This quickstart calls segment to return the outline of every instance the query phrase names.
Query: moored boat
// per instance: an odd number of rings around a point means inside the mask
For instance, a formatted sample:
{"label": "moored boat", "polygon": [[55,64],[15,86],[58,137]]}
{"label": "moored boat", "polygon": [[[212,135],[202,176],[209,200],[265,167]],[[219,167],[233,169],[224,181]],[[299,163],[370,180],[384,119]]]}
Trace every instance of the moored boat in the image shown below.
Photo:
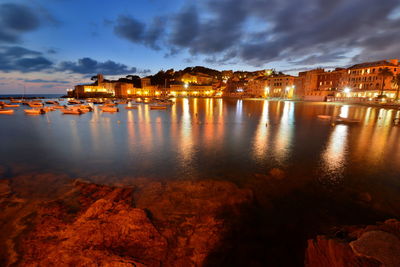
{"label": "moored boat", "polygon": [[155,110],[163,110],[167,108],[166,106],[160,105],[150,105],[150,109]]}
{"label": "moored boat", "polygon": [[2,106],[12,108],[19,107],[19,104],[5,104]]}
{"label": "moored boat", "polygon": [[0,109],[0,114],[13,114],[14,112],[14,110],[10,109]]}
{"label": "moored boat", "polygon": [[131,106],[127,106],[124,108],[128,110],[132,109],[136,109],[139,107],[137,105],[133,105]]}
{"label": "moored boat", "polygon": [[44,114],[47,112],[43,109],[41,108],[39,109],[26,109],[24,110],[25,114],[30,115],[37,115]]}
{"label": "moored boat", "polygon": [[104,112],[109,112],[113,113],[115,112],[119,112],[119,109],[117,107],[113,107],[103,106],[99,108]]}
{"label": "moored boat", "polygon": [[81,115],[83,112],[78,108],[74,109],[63,109],[60,111],[64,114],[69,115]]}

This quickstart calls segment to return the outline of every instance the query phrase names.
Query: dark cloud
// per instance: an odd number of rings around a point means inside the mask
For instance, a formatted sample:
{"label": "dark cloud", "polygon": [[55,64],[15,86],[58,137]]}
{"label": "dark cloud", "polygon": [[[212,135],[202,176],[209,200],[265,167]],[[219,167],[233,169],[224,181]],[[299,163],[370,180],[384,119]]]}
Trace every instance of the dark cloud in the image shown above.
{"label": "dark cloud", "polygon": [[53,63],[48,59],[43,56],[42,53],[17,46],[4,46],[0,48],[0,71],[7,72],[15,71],[26,72],[44,71],[47,70],[53,66]]}
{"label": "dark cloud", "polygon": [[[175,14],[171,15],[171,19],[165,34],[157,34],[158,40],[163,38],[168,51],[167,56],[172,56],[183,51],[187,51],[192,55],[202,55],[207,63],[214,64],[225,64],[229,53],[235,60],[255,66],[261,66],[276,61],[286,61],[296,65],[343,62],[352,58],[359,60],[371,60],[386,58],[397,57],[400,49],[400,16],[392,14],[399,11],[400,4],[399,0],[356,0],[349,1],[339,0],[222,0],[216,1],[206,0],[202,1],[192,1]],[[119,22],[115,29],[120,35],[137,43],[145,43],[144,36],[149,26],[131,18],[120,17]]]}
{"label": "dark cloud", "polygon": [[70,83],[69,81],[57,80],[49,80],[37,79],[33,79],[31,80],[25,79],[24,82],[33,83],[47,83],[62,84],[66,84]]}
{"label": "dark cloud", "polygon": [[114,27],[114,31],[116,35],[120,37],[128,40],[135,43],[143,44],[156,50],[160,49],[159,41],[163,35],[165,26],[165,18],[159,17],[155,17],[151,24],[147,25],[139,21],[134,18],[127,16],[119,16]]}
{"label": "dark cloud", "polygon": [[132,74],[138,72],[137,68],[133,67],[129,67],[126,65],[109,60],[104,62],[100,62],[90,58],[82,58],[75,62],[69,61],[65,61],[60,63],[57,69],[60,71],[65,71],[73,73],[92,75],[93,74],[101,73],[105,75],[111,75]]}
{"label": "dark cloud", "polygon": [[40,20],[37,14],[29,7],[24,5],[11,3],[6,3],[4,4],[0,4],[0,42],[8,42],[10,43],[19,41],[21,34],[35,30],[40,26]]}

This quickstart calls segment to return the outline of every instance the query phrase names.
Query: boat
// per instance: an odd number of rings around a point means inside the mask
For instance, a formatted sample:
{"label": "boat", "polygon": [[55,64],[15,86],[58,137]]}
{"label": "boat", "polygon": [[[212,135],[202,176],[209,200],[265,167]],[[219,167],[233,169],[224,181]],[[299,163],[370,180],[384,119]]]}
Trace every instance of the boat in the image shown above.
{"label": "boat", "polygon": [[157,105],[150,105],[150,109],[155,110],[163,110],[167,108],[167,106]]}
{"label": "boat", "polygon": [[34,108],[39,108],[43,107],[43,104],[39,102],[32,102],[28,103],[28,106]]}
{"label": "boat", "polygon": [[60,111],[64,114],[69,115],[81,115],[83,112],[78,108],[74,109],[63,109]]}
{"label": "boat", "polygon": [[50,100],[45,102],[47,104],[55,105],[59,105],[59,102],[58,101],[54,101]]}
{"label": "boat", "polygon": [[134,105],[130,106],[126,106],[125,109],[129,110],[133,109],[137,109],[139,107],[137,105]]}
{"label": "boat", "polygon": [[10,109],[0,109],[0,114],[13,114],[14,112],[14,110]]}
{"label": "boat", "polygon": [[104,106],[110,107],[114,107],[118,104],[112,103],[105,103]]}
{"label": "boat", "polygon": [[19,104],[5,104],[2,106],[12,108],[19,107]]}
{"label": "boat", "polygon": [[55,105],[51,107],[55,108],[53,109],[65,109],[66,107],[67,106]]}
{"label": "boat", "polygon": [[26,109],[24,110],[25,114],[30,115],[37,115],[44,114],[47,112],[43,109],[41,108],[39,109]]}
{"label": "boat", "polygon": [[69,100],[68,103],[69,104],[73,105],[76,104],[82,104],[82,101],[78,100],[77,100],[71,99],[73,100]]}
{"label": "boat", "polygon": [[351,124],[355,124],[360,123],[360,120],[351,119],[342,117],[338,116],[340,117],[337,117],[335,121],[336,123]]}
{"label": "boat", "polygon": [[318,118],[321,119],[328,120],[332,119],[332,116],[328,115],[318,115]]}
{"label": "boat", "polygon": [[55,109],[55,108],[50,106],[48,107],[43,107],[43,109],[47,112],[56,110]]}
{"label": "boat", "polygon": [[10,103],[22,103],[22,100],[18,100],[12,99],[11,98]]}
{"label": "boat", "polygon": [[103,106],[99,108],[104,112],[111,112],[111,113],[115,112],[119,112],[119,109],[117,107],[113,107]]}

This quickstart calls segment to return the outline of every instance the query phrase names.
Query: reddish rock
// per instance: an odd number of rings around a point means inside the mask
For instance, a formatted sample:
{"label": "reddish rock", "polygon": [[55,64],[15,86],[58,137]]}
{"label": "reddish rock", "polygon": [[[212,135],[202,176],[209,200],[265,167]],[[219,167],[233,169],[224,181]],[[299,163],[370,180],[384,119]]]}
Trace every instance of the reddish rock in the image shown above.
{"label": "reddish rock", "polygon": [[[74,182],[73,187],[58,199],[51,201],[42,198],[34,204],[24,204],[27,208],[14,219],[12,225],[21,225],[20,230],[11,236],[15,245],[5,246],[11,256],[2,261],[20,266],[202,266],[209,254],[214,252],[216,248],[221,249],[221,242],[225,234],[234,227],[233,220],[229,220],[240,214],[243,205],[252,201],[252,196],[249,191],[240,189],[231,183],[218,181],[186,182],[181,181],[163,183],[143,181],[132,187],[115,187],[99,185],[78,181]],[[27,192],[25,184],[19,195]]]}
{"label": "reddish rock", "polygon": [[329,238],[325,236],[319,236],[314,240],[308,240],[308,246],[306,252],[306,266],[312,267],[323,266],[329,267],[350,266],[370,267],[371,266],[400,266],[400,222],[392,219],[380,224],[363,227],[344,227],[341,233],[341,238]]}

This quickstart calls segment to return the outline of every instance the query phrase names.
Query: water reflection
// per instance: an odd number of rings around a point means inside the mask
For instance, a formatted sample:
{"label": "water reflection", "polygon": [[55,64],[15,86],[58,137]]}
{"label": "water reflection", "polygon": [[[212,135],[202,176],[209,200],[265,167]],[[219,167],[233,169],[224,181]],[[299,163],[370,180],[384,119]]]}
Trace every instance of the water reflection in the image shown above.
{"label": "water reflection", "polygon": [[268,101],[264,101],[262,108],[262,113],[259,121],[254,139],[253,148],[254,157],[261,161],[264,157],[266,153],[268,146],[269,130],[268,126],[269,122],[269,103]]}
{"label": "water reflection", "polygon": [[336,125],[330,137],[326,147],[322,154],[322,162],[321,167],[322,174],[321,178],[323,183],[334,184],[340,183],[343,178],[346,161],[347,148],[348,126],[346,125]]}
{"label": "water reflection", "polygon": [[[48,168],[64,166],[67,161],[78,176],[83,169],[87,173],[96,173],[107,170],[121,176],[131,175],[170,178],[182,178],[182,173],[191,178],[207,178],[246,179],[246,175],[276,167],[284,169],[290,167],[309,170],[314,175],[317,171],[322,178],[333,183],[343,180],[348,171],[365,173],[367,169],[372,177],[392,177],[395,171],[400,172],[400,127],[392,125],[393,118],[400,116],[399,111],[357,106],[308,103],[286,101],[258,101],[197,98],[177,99],[175,104],[164,110],[150,110],[149,105],[141,104],[134,110],[126,110],[122,104],[119,113],[113,114],[102,113],[96,106],[93,112],[78,116],[63,116],[57,110],[49,115],[52,123],[48,123],[46,117],[26,117],[22,109],[16,111],[14,117],[0,117],[0,137],[3,141],[0,148],[0,162],[28,162],[38,168]],[[332,127],[330,123],[316,119],[317,114],[327,114],[360,119],[360,125],[339,125]],[[36,157],[43,153],[45,157]]]}
{"label": "water reflection", "polygon": [[294,127],[294,102],[279,102],[284,105],[283,110],[278,129],[277,134],[275,141],[275,152],[276,160],[280,163],[278,164],[283,164],[287,160],[290,153],[292,138]]}

